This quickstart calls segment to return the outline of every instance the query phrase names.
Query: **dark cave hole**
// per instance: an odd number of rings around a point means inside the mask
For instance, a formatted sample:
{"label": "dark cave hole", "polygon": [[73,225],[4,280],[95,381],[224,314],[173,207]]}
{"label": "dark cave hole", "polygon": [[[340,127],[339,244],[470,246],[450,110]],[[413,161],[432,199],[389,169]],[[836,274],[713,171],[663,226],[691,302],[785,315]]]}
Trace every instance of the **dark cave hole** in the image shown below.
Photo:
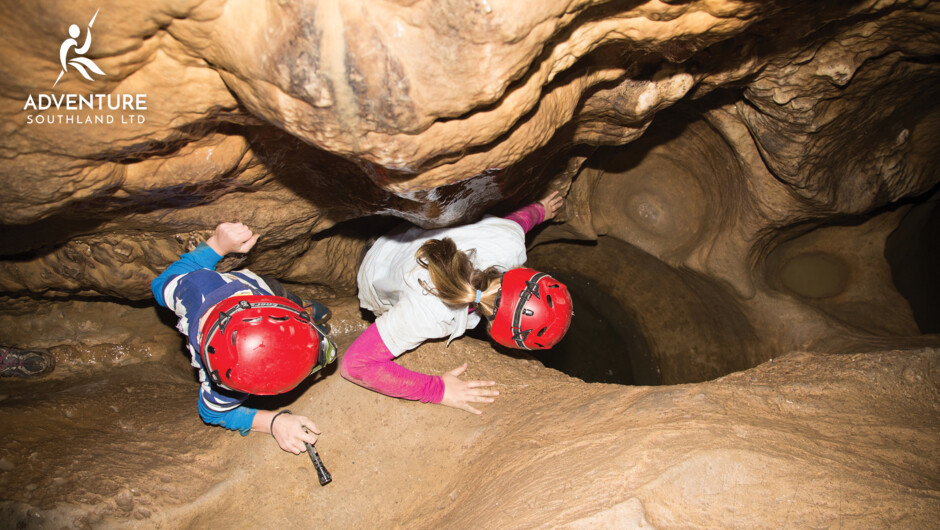
{"label": "dark cave hole", "polygon": [[[614,297],[595,281],[575,272],[552,270],[542,268],[566,285],[574,301],[574,316],[570,327],[564,338],[552,349],[525,352],[546,366],[588,383],[602,383],[626,385],[661,385],[660,373],[647,341],[629,313]],[[493,347],[507,355],[518,356],[520,352],[497,345],[490,338],[483,324],[467,331],[467,335],[490,343]]]}
{"label": "dark cave hole", "polygon": [[647,343],[630,316],[616,299],[594,282],[578,274],[565,272],[552,272],[554,277],[566,284],[574,300],[575,316],[567,333],[560,343],[550,350],[532,352],[534,357],[547,366],[587,382],[608,383],[627,385],[659,385],[659,377]]}
{"label": "dark cave hole", "polygon": [[632,385],[682,384],[709,380],[754,366],[759,360],[760,345],[754,330],[743,311],[726,286],[692,271],[675,268],[631,245],[612,237],[603,236],[594,241],[555,240],[538,244],[529,250],[527,265],[554,275],[568,286],[573,298],[575,314],[567,337],[552,350],[528,352],[545,365],[586,381]]}
{"label": "dark cave hole", "polygon": [[887,240],[885,247],[885,256],[891,268],[892,278],[896,287],[909,303],[916,322],[922,333],[940,333],[940,281],[938,274],[940,270],[940,188],[935,188],[934,193],[926,200],[914,205]]}

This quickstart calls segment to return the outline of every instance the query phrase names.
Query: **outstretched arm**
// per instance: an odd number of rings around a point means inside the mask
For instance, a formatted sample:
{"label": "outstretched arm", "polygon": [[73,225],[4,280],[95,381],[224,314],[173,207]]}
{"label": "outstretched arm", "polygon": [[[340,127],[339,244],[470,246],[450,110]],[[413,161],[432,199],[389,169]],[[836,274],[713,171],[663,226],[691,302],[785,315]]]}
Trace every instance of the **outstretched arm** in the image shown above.
{"label": "outstretched arm", "polygon": [[166,284],[172,277],[204,268],[214,270],[217,263],[227,254],[231,252],[248,252],[253,246],[260,235],[255,234],[242,223],[221,223],[207,241],[198,245],[193,251],[182,255],[180,259],[169,266],[165,271],[152,281],[151,288],[155,298],[160,305],[166,307],[163,290]]}
{"label": "outstretched arm", "polygon": [[281,449],[294,454],[300,454],[305,451],[305,443],[315,444],[320,433],[319,429],[312,420],[305,416],[292,414],[287,412],[280,414],[275,411],[258,411],[253,420],[251,430],[257,432],[270,433]]}
{"label": "outstretched arm", "polygon": [[394,356],[383,341],[376,325],[374,323],[354,341],[343,357],[340,366],[341,375],[346,379],[359,385],[389,396],[429,403],[440,403],[444,393],[444,385],[441,377],[414,372],[403,367],[394,362]]}
{"label": "outstretched arm", "polygon": [[214,270],[216,265],[223,257],[204,242],[198,245],[194,250],[181,256],[179,260],[170,265],[165,271],[152,281],[151,288],[153,294],[159,305],[167,307],[164,297],[164,288],[169,281],[174,277],[204,268]]}
{"label": "outstretched arm", "polygon": [[350,346],[343,358],[340,367],[341,375],[348,380],[362,386],[389,396],[429,403],[438,403],[477,414],[482,413],[469,403],[492,403],[499,392],[487,388],[495,385],[494,381],[469,381],[458,379],[467,367],[466,363],[460,367],[441,376],[434,376],[418,373],[407,369],[394,362],[394,357],[382,340],[377,328],[374,323]]}
{"label": "outstretched arm", "polygon": [[198,408],[200,417],[205,423],[220,426],[229,430],[237,431],[244,436],[248,435],[252,427],[257,410],[243,405],[239,405],[229,410],[221,411],[214,410],[205,397],[201,392]]}
{"label": "outstretched arm", "polygon": [[298,455],[305,450],[304,442],[315,444],[321,431],[308,417],[300,415],[282,414],[275,419],[276,411],[267,411],[254,409],[242,405],[223,412],[213,411],[207,404],[204,398],[200,398],[199,407],[200,416],[205,423],[217,425],[230,430],[237,431],[245,437],[251,431],[265,433],[271,433],[274,439],[281,449]]}
{"label": "outstretched arm", "polygon": [[511,213],[503,218],[514,221],[520,225],[526,233],[539,224],[553,218],[563,204],[564,200],[558,191],[554,191],[539,201],[523,207]]}

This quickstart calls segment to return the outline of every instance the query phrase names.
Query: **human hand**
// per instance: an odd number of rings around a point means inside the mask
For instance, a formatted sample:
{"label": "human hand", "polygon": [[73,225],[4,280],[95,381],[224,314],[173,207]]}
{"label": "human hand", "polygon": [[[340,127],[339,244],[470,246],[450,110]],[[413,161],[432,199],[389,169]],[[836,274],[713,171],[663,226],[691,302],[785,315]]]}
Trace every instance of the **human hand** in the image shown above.
{"label": "human hand", "polygon": [[255,234],[245,225],[239,222],[233,223],[222,223],[217,226],[214,233],[206,242],[211,248],[221,256],[224,256],[232,252],[247,253],[254,245],[260,236],[259,234]]}
{"label": "human hand", "polygon": [[480,403],[493,403],[494,398],[488,396],[499,396],[499,391],[482,388],[494,386],[495,381],[465,381],[458,378],[467,368],[469,364],[465,363],[463,365],[442,375],[445,387],[444,394],[441,404],[447,406],[464,410],[476,414],[483,413],[469,404],[473,402]]}
{"label": "human hand", "polygon": [[547,221],[553,218],[564,203],[564,199],[560,194],[560,192],[556,190],[538,202],[543,206],[545,212],[544,217],[544,221]]}
{"label": "human hand", "polygon": [[277,416],[274,420],[272,426],[272,435],[282,450],[296,454],[307,451],[304,442],[315,444],[318,438],[320,431],[312,421],[305,416],[286,413]]}

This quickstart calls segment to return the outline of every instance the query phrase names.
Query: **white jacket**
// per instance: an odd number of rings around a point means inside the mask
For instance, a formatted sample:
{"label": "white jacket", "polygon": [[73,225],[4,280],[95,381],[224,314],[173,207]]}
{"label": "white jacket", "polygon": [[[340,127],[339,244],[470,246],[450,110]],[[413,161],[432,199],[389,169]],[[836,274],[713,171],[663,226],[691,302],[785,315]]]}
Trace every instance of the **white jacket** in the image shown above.
{"label": "white jacket", "polygon": [[473,328],[480,322],[480,315],[469,313],[467,307],[456,309],[448,307],[435,295],[425,292],[418,280],[422,280],[432,286],[428,271],[417,263],[416,253],[423,243],[430,239],[451,238],[461,252],[476,249],[470,259],[479,271],[494,265],[504,271],[522,266],[526,261],[525,234],[518,222],[496,217],[486,217],[477,223],[449,228],[427,230],[415,227],[402,231],[397,231],[377,239],[365,256],[358,272],[357,280],[361,307],[371,311],[377,316],[376,325],[385,344],[396,357],[430,339],[449,337],[448,342],[464,334],[467,328]]}

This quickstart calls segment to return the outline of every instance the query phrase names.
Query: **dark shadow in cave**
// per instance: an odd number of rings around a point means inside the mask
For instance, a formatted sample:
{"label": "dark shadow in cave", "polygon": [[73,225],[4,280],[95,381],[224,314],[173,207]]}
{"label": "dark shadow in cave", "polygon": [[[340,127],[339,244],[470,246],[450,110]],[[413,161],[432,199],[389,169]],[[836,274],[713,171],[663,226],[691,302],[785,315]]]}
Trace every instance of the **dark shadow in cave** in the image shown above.
{"label": "dark shadow in cave", "polygon": [[937,274],[940,269],[940,201],[940,187],[936,187],[927,200],[914,205],[902,220],[894,232],[886,239],[885,256],[891,268],[893,282],[900,293],[909,303],[916,322],[922,333],[940,333],[940,278]]}
{"label": "dark shadow in cave", "polygon": [[660,381],[646,341],[631,317],[616,299],[594,282],[578,274],[554,271],[553,276],[565,283],[575,302],[575,317],[564,339],[551,350],[533,352],[534,356],[545,365],[587,382],[610,383],[628,385],[658,385]]}
{"label": "dark shadow in cave", "polygon": [[[737,300],[725,285],[686,269],[677,269],[627,243],[604,235],[593,242],[546,242],[530,250],[527,265],[554,274],[570,285],[576,313],[572,321],[573,357],[577,363],[600,364],[599,369],[588,367],[582,369],[602,373],[593,376],[595,381],[606,382],[603,378],[608,370],[617,374],[626,363],[630,366],[634,385],[675,384],[705,381],[752,367],[764,361],[763,350],[754,329]],[[540,352],[531,352],[533,356],[549,365]],[[564,369],[572,376],[583,377]]]}
{"label": "dark shadow in cave", "polygon": [[599,383],[652,386],[660,384],[659,372],[645,338],[630,315],[615,298],[590,279],[574,272],[558,272],[546,270],[566,285],[574,301],[575,314],[570,327],[564,338],[554,347],[548,350],[520,351],[499,345],[490,338],[485,322],[481,322],[476,328],[467,330],[466,335],[488,343],[500,353],[516,358],[534,358],[544,365],[589,383]]}

